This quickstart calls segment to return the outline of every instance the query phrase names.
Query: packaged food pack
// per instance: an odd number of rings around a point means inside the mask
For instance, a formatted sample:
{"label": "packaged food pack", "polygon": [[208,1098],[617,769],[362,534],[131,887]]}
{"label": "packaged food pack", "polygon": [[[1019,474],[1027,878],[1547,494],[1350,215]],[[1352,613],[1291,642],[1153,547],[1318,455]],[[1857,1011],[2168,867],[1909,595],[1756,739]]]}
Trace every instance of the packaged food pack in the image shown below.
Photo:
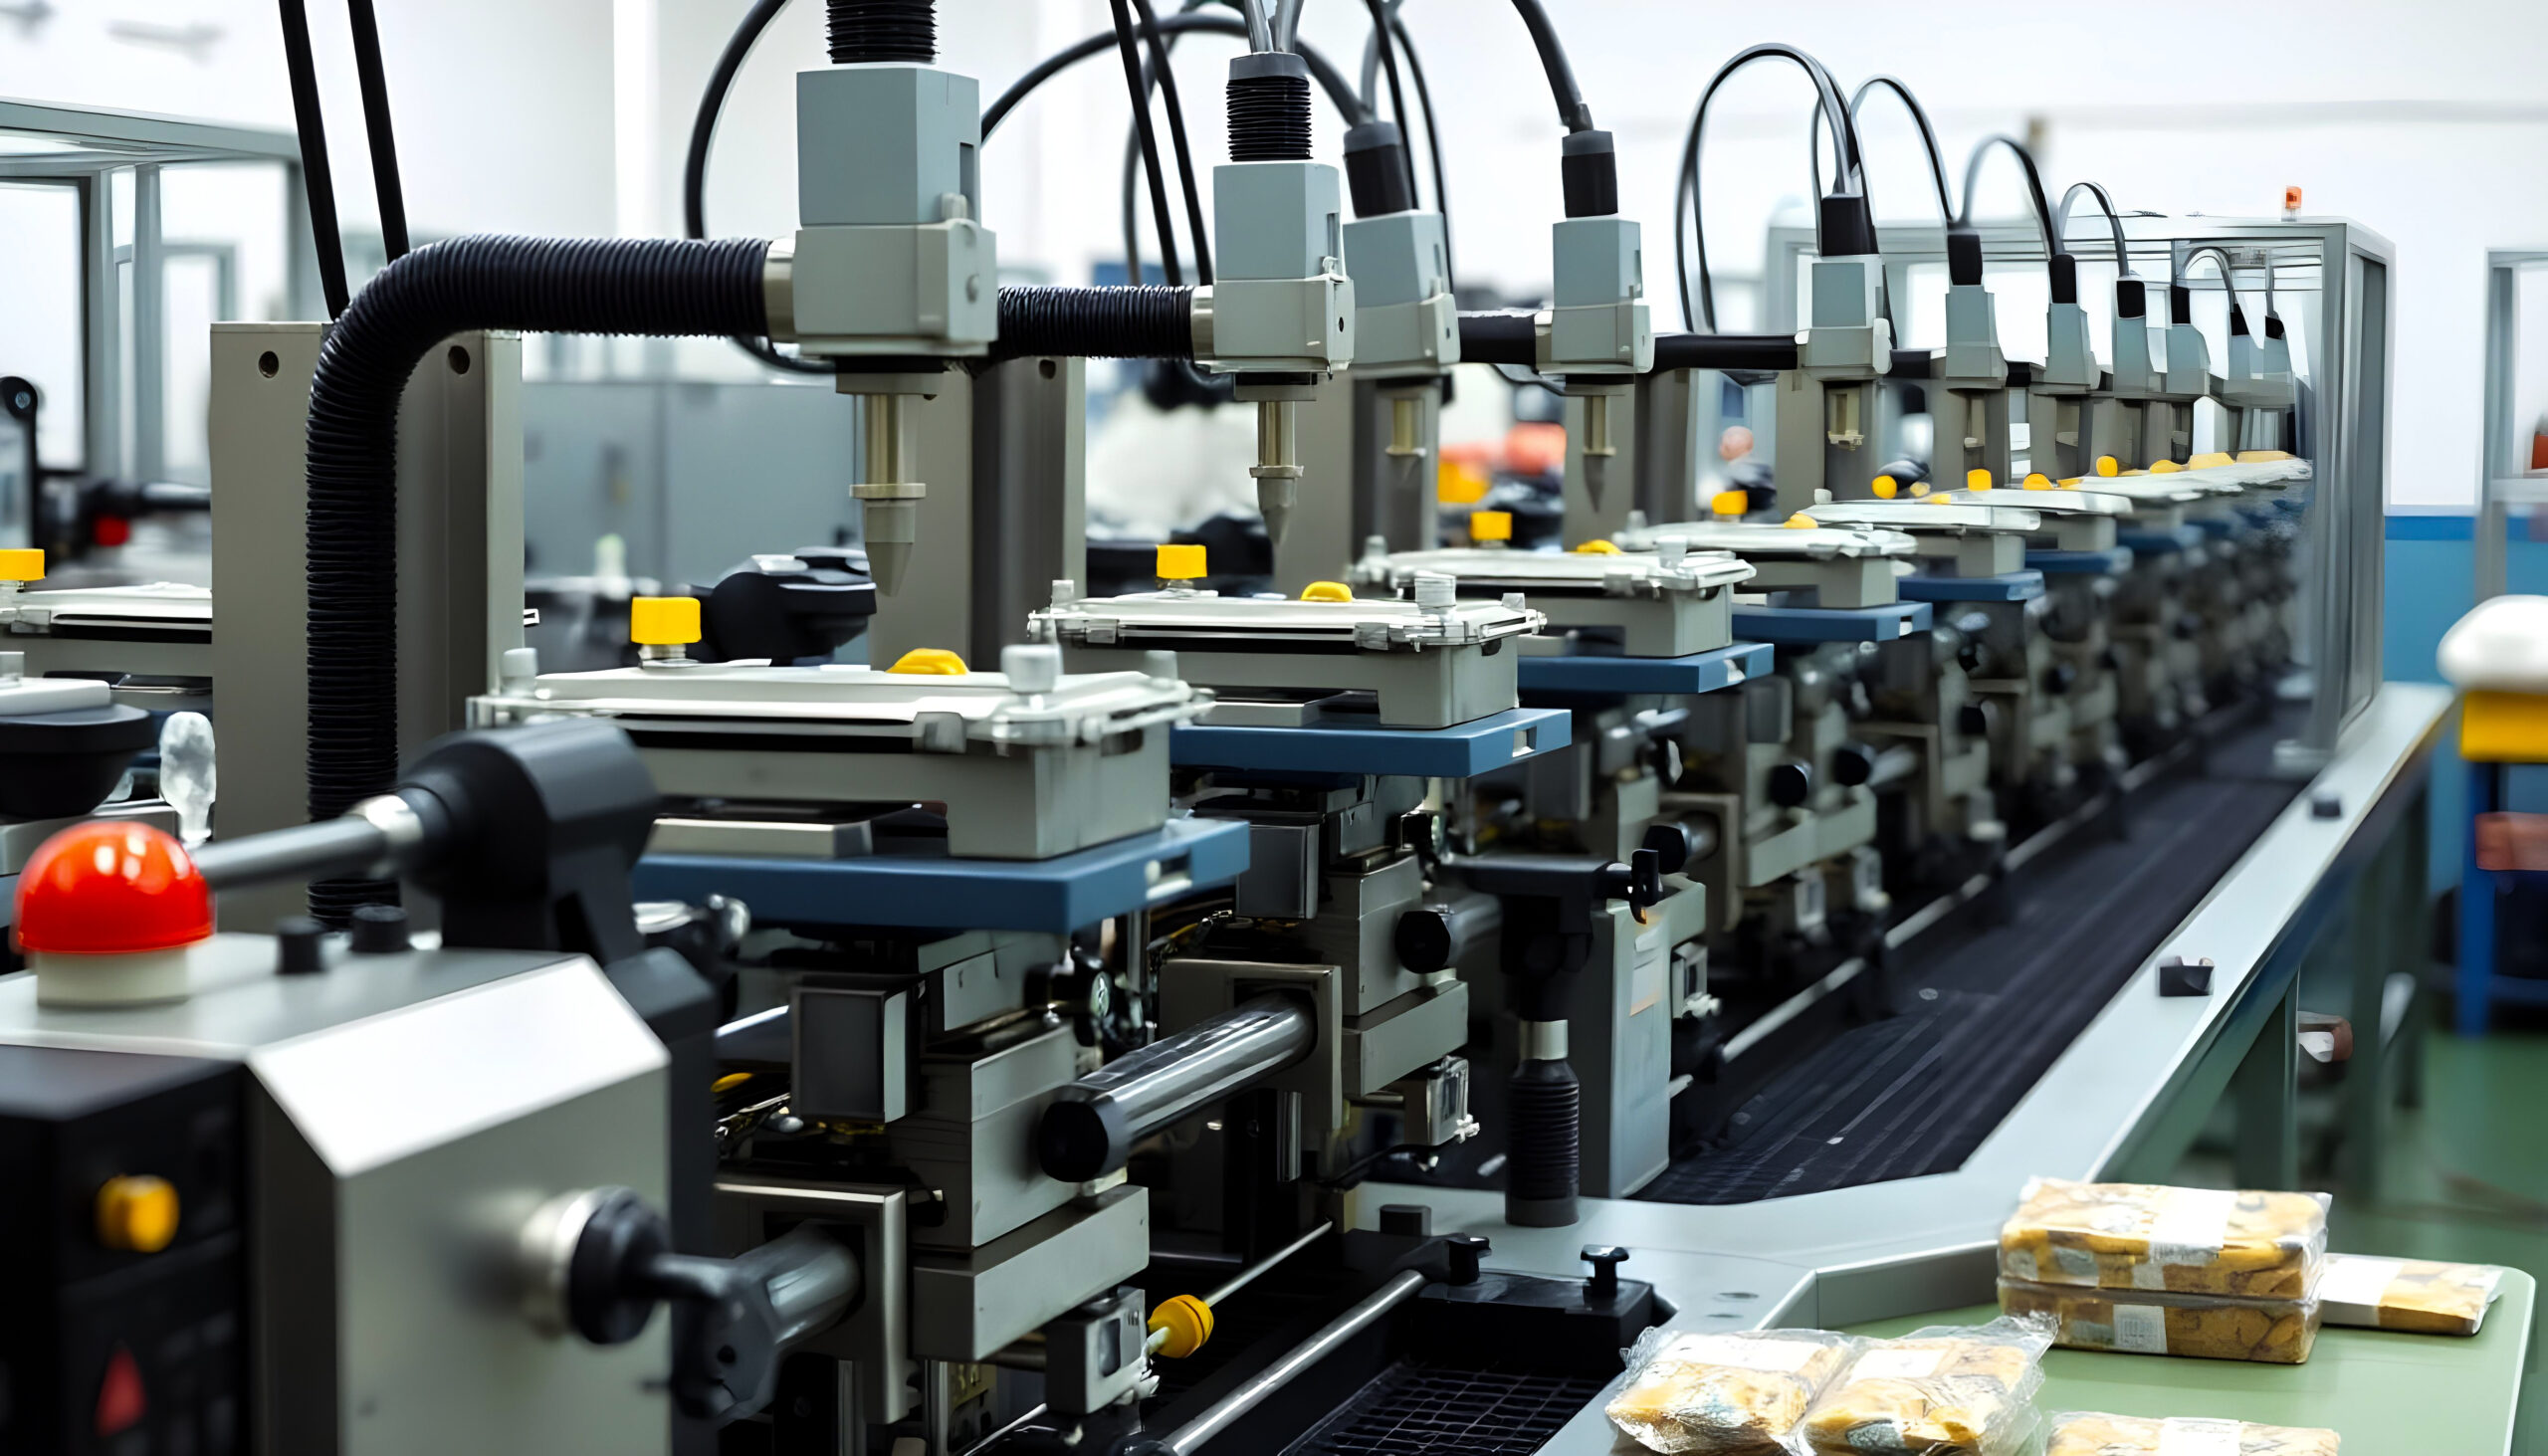
{"label": "packaged food pack", "polygon": [[2325,1324],[2423,1334],[2469,1336],[2477,1333],[2499,1287],[2503,1270],[2494,1266],[2329,1254],[2318,1288]]}
{"label": "packaged food pack", "polygon": [[2175,1417],[2160,1419],[2092,1413],[2055,1414],[2046,1456],[2339,1456],[2339,1434],[2327,1429],[2271,1426],[2229,1419]]}
{"label": "packaged food pack", "polygon": [[2054,1324],[2053,1343],[2071,1349],[2294,1364],[2306,1361],[2323,1317],[2319,1300],[2251,1300],[2156,1291],[2115,1291],[2049,1287],[2003,1279],[1999,1284],[2001,1307],[2010,1316],[2049,1318]]}
{"label": "packaged food pack", "polygon": [[2051,1339],[2040,1320],[2001,1319],[1979,1327],[1930,1327],[1898,1340],[1865,1342],[1844,1372],[1807,1414],[1804,1426],[1806,1449],[1818,1456],[2008,1456],[2028,1444],[2037,1429],[2031,1399],[2041,1382],[2040,1359]]}
{"label": "packaged food pack", "polygon": [[2326,1251],[2326,1194],[2197,1189],[2037,1178],[2028,1182],[2017,1210],[2001,1231],[2000,1274],[2022,1283],[2297,1300],[2306,1298]]}
{"label": "packaged food pack", "polygon": [[1775,1456],[1790,1449],[1789,1439],[1810,1405],[1847,1362],[1854,1344],[1848,1337],[1819,1331],[1771,1331],[1740,1334],[1658,1330],[1648,1330],[1628,1355],[1628,1382],[1605,1409],[1611,1423],[1652,1452],[1702,1453],[1706,1456]]}

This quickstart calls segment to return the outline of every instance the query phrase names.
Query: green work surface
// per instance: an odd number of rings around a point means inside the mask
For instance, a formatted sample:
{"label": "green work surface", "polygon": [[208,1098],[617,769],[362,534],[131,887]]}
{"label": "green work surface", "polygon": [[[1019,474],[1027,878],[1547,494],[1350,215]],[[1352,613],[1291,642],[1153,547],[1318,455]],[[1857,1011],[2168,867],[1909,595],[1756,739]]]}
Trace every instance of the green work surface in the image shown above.
{"label": "green work surface", "polygon": [[[2477,1335],[2466,1339],[2328,1327],[2319,1332],[2309,1361],[2297,1366],[2057,1350],[2048,1352],[2039,1404],[2044,1413],[2095,1411],[2144,1417],[2204,1416],[2336,1430],[2345,1456],[2483,1456],[2510,1451],[2516,1400],[2526,1363],[2536,1286],[2529,1274],[2507,1269],[2496,1304]],[[1997,1318],[1997,1307],[1981,1306],[1853,1327],[1849,1333],[1890,1338],[1927,1325],[1971,1325]]]}

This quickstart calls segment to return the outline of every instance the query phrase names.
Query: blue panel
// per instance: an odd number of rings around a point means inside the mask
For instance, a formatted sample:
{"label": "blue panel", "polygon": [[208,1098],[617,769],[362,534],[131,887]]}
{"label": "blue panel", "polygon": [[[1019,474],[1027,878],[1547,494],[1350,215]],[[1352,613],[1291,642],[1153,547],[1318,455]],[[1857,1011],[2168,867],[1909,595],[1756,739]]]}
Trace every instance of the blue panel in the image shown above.
{"label": "blue panel", "polygon": [[697,901],[712,893],[734,896],[748,906],[756,924],[1002,930],[1065,933],[1145,907],[1156,887],[1202,888],[1229,882],[1246,870],[1249,826],[1238,821],[1177,819],[1155,831],[1049,860],[1022,861],[884,855],[825,861],[685,855],[648,856],[637,865],[632,881],[637,898]]}
{"label": "blue panel", "polygon": [[1749,641],[1785,645],[1805,645],[1851,641],[1892,641],[1930,627],[1933,609],[1925,601],[1903,601],[1881,606],[1853,608],[1735,606],[1732,621],[1736,635]]}
{"label": "blue panel", "polygon": [[2139,554],[2166,554],[2190,550],[2200,546],[2206,538],[2199,528],[2190,525],[2171,530],[2129,530],[2118,533],[2119,544]]}
{"label": "blue panel", "polygon": [[1773,651],[1766,643],[1737,643],[1723,649],[1675,658],[1646,658],[1595,656],[1523,657],[1518,665],[1520,685],[1525,694],[1560,694],[1574,696],[1649,694],[1699,695],[1737,684],[1773,668]]}
{"label": "blue panel", "polygon": [[2472,540],[2474,520],[2471,514],[2454,513],[2393,513],[2386,517],[2386,538],[2392,540]]}
{"label": "blue panel", "polygon": [[2128,570],[2132,563],[2132,551],[2119,545],[2105,550],[2076,550],[2030,549],[2025,557],[2030,568],[2045,574],[2082,574],[2115,575]]}
{"label": "blue panel", "polygon": [[1571,738],[1571,715],[1561,710],[1516,709],[1438,730],[1325,726],[1296,727],[1180,726],[1171,730],[1170,759],[1177,766],[1313,773],[1468,777],[1566,746]]}
{"label": "blue panel", "polygon": [[1939,602],[2017,602],[2042,596],[2045,588],[2042,570],[2025,569],[2001,575],[1974,577],[1937,575],[1916,575],[1897,579],[1897,589],[1902,597],[1920,601]]}

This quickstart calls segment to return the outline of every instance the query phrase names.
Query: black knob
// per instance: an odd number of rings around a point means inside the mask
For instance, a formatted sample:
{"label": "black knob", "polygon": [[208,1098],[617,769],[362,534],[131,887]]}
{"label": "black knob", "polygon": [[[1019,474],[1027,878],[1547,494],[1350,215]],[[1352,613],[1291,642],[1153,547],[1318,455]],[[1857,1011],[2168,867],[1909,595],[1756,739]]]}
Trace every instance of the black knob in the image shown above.
{"label": "black knob", "polygon": [[1659,852],[1648,848],[1640,848],[1632,854],[1627,864],[1611,863],[1599,871],[1599,887],[1604,898],[1622,900],[1638,911],[1657,903],[1664,897]]}
{"label": "black knob", "polygon": [[1411,971],[1428,973],[1448,968],[1456,952],[1456,933],[1450,913],[1444,909],[1425,907],[1404,912],[1398,917],[1393,936],[1393,945],[1401,964]]}
{"label": "black knob", "polygon": [[1836,782],[1844,786],[1860,786],[1871,780],[1876,764],[1876,752],[1864,743],[1850,741],[1841,743],[1833,750],[1832,773]]}
{"label": "black knob", "polygon": [[285,917],[276,924],[275,933],[278,942],[278,973],[287,975],[316,973],[324,970],[322,951],[324,929],[319,922],[307,916]]}
{"label": "black knob", "polygon": [[2055,662],[2044,671],[2042,686],[2045,692],[2054,696],[2066,695],[2074,686],[2078,676],[2076,668],[2067,662]]}
{"label": "black knob", "polygon": [[1380,1208],[1380,1231],[1386,1235],[1422,1237],[1429,1233],[1429,1207],[1421,1204],[1388,1204]]}
{"label": "black knob", "polygon": [[1810,766],[1802,762],[1791,761],[1773,766],[1767,776],[1769,798],[1773,803],[1783,807],[1795,808],[1804,806],[1812,795],[1813,783]]}
{"label": "black knob", "polygon": [[2122,668],[2121,654],[2114,648],[2110,646],[2101,650],[2098,656],[2098,665],[2107,672],[2120,672]]}
{"label": "black knob", "polygon": [[1641,841],[1642,848],[1655,852],[1660,873],[1668,875],[1678,873],[1686,867],[1691,857],[1692,845],[1690,833],[1686,826],[1676,822],[1658,822],[1648,827]]}
{"label": "black knob", "polygon": [[1960,732],[1968,736],[1987,736],[1990,728],[1990,717],[1985,705],[1977,703],[1967,703],[1958,710],[1957,727]]}
{"label": "black knob", "polygon": [[1622,1246],[1589,1244],[1583,1247],[1580,1257],[1592,1266],[1593,1273],[1586,1280],[1587,1301],[1604,1301],[1615,1296],[1619,1288],[1618,1265],[1629,1260],[1629,1250]]}
{"label": "black knob", "polygon": [[1956,653],[1958,665],[1968,674],[1979,673],[1983,664],[1983,653],[1979,643],[1968,640]]}
{"label": "black knob", "polygon": [[1471,1234],[1450,1235],[1445,1241],[1449,1257],[1450,1283],[1462,1285],[1474,1284],[1479,1278],[1482,1258],[1490,1251],[1491,1246],[1487,1237]]}
{"label": "black knob", "polygon": [[403,909],[395,906],[368,905],[355,908],[351,917],[350,950],[359,954],[382,954],[402,952],[410,948],[407,917]]}

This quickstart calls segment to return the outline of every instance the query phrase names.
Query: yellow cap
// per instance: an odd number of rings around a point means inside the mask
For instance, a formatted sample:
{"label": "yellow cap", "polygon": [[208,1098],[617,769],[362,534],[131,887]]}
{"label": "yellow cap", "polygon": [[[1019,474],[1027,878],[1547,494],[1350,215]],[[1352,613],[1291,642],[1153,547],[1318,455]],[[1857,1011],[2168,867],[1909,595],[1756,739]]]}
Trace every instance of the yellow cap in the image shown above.
{"label": "yellow cap", "polygon": [[1509,541],[1512,536],[1512,518],[1510,513],[1498,511],[1475,511],[1468,518],[1469,535],[1473,541]]}
{"label": "yellow cap", "polygon": [[685,645],[701,641],[701,602],[696,597],[634,597],[630,604],[630,628],[632,641],[642,646]]}
{"label": "yellow cap", "polygon": [[41,548],[0,548],[0,580],[23,582],[41,580],[46,576],[45,553]]}
{"label": "yellow cap", "polygon": [[2119,469],[2118,461],[2113,456],[2099,456],[2094,463],[2094,475],[2103,478],[2111,478],[2117,476]]}
{"label": "yellow cap", "polygon": [[2083,482],[2081,477],[2061,478],[2056,484],[2063,489],[2075,489]]}
{"label": "yellow cap", "polygon": [[719,1077],[712,1084],[712,1095],[720,1095],[749,1082],[755,1074],[748,1072],[734,1072]]}
{"label": "yellow cap", "polygon": [[1445,505],[1473,505],[1484,499],[1492,483],[1486,472],[1471,463],[1445,459],[1437,466],[1437,493],[1439,501]]}
{"label": "yellow cap", "polygon": [[1586,540],[1573,548],[1574,553],[1594,554],[1620,554],[1620,547],[1608,539],[1593,538]]}
{"label": "yellow cap", "polygon": [[959,676],[969,671],[957,653],[942,648],[917,648],[906,652],[887,670],[892,673],[914,675]]}
{"label": "yellow cap", "polygon": [[1796,513],[1782,522],[1783,528],[1814,528],[1818,523],[1805,513]]}
{"label": "yellow cap", "polygon": [[2022,489],[2030,491],[2045,491],[2053,488],[2053,482],[2046,474],[2039,472],[2028,473],[2022,483]]}
{"label": "yellow cap", "polygon": [[1899,491],[1899,485],[1891,475],[1878,475],[1871,481],[1871,491],[1876,498],[1884,500],[1894,499]]}
{"label": "yellow cap", "polygon": [[1157,548],[1156,575],[1165,580],[1191,580],[1207,576],[1206,549],[1201,543],[1191,544],[1162,544]]}
{"label": "yellow cap", "polygon": [[1988,491],[1994,487],[1991,472],[1986,469],[1975,468],[1966,472],[1966,488],[1973,491]]}
{"label": "yellow cap", "polygon": [[2182,472],[2186,467],[2171,460],[2162,460],[2153,463],[2148,473],[2154,475],[2159,475]]}
{"label": "yellow cap", "polygon": [[1914,482],[1911,487],[1911,494],[1915,499],[1929,496],[1933,488],[1926,482]]}
{"label": "yellow cap", "polygon": [[2188,468],[2213,468],[2233,464],[2232,458],[2229,453],[2216,451],[2193,455],[2187,463]]}
{"label": "yellow cap", "polygon": [[1192,1295],[1177,1295],[1163,1301],[1150,1315],[1147,1328],[1154,1332],[1166,1331],[1167,1338],[1158,1351],[1163,1356],[1181,1359],[1201,1349],[1211,1336],[1214,1322],[1211,1307]]}
{"label": "yellow cap", "polygon": [[1333,602],[1351,602],[1354,598],[1350,585],[1337,581],[1323,580],[1309,583],[1300,594],[1300,599],[1304,601]]}
{"label": "yellow cap", "polygon": [[1958,499],[1953,495],[1941,493],[1926,498],[1926,504],[1942,504],[1949,505],[1958,504]]}
{"label": "yellow cap", "polygon": [[2294,458],[2290,453],[2278,450],[2253,450],[2238,452],[2234,458],[2236,463],[2266,463],[2286,461]]}
{"label": "yellow cap", "polygon": [[1749,493],[1741,489],[1731,489],[1719,493],[1711,499],[1711,509],[1714,515],[1735,517],[1745,515],[1750,508]]}
{"label": "yellow cap", "polygon": [[96,1204],[97,1231],[100,1242],[109,1249],[147,1254],[161,1251],[172,1241],[179,1223],[179,1200],[173,1187],[164,1178],[148,1175],[120,1175],[108,1178],[99,1191]]}

